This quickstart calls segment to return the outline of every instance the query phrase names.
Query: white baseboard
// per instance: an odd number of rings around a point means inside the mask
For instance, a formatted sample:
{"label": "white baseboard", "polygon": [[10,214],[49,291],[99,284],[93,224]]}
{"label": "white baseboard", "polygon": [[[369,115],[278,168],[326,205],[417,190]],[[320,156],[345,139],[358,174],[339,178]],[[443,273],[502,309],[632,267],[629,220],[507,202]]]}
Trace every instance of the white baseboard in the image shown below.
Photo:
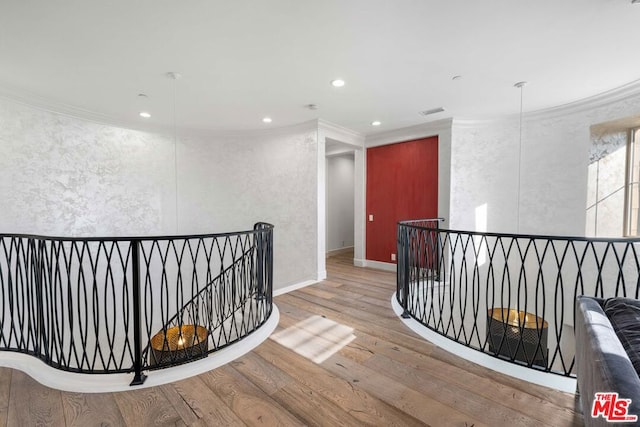
{"label": "white baseboard", "polygon": [[568,393],[575,393],[576,389],[576,379],[555,374],[537,371],[526,367],[521,366],[505,361],[458,343],[431,330],[412,318],[406,319],[402,318],[403,309],[397,301],[395,292],[391,301],[394,312],[405,325],[428,341],[459,357],[493,370],[525,381],[555,389]]}
{"label": "white baseboard", "polygon": [[377,261],[369,260],[364,260],[365,265],[363,266],[365,267],[383,270],[387,271],[391,271],[395,272],[397,270],[397,266],[396,264]]}
{"label": "white baseboard", "polygon": [[[299,282],[285,287],[283,288],[276,289],[273,291],[273,295],[276,296],[288,293],[305,287],[313,284],[318,283],[318,280],[307,280],[305,281]],[[325,274],[326,276],[326,271]]]}
{"label": "white baseboard", "polygon": [[318,271],[317,276],[317,281],[321,281],[326,279],[327,277],[327,271],[325,270],[321,270],[323,271]]}
{"label": "white baseboard", "polygon": [[394,272],[398,269],[396,264],[377,261],[361,259],[354,258],[353,263],[354,261],[354,266],[359,267],[364,267],[378,269],[388,271],[392,271]]}
{"label": "white baseboard", "polygon": [[279,321],[279,310],[274,303],[271,316],[260,328],[241,340],[212,354],[205,358],[179,366],[146,372],[147,378],[143,385],[133,386],[129,385],[133,378],[133,374],[87,374],[67,372],[49,366],[33,356],[12,352],[0,352],[0,366],[8,367],[20,370],[47,387],[70,392],[93,393],[127,391],[155,386],[195,376],[219,367],[245,355],[267,339],[275,329]]}
{"label": "white baseboard", "polygon": [[346,247],[330,250],[326,252],[326,256],[329,257],[342,254],[342,253],[349,252],[354,250],[354,246],[349,246],[347,247]]}

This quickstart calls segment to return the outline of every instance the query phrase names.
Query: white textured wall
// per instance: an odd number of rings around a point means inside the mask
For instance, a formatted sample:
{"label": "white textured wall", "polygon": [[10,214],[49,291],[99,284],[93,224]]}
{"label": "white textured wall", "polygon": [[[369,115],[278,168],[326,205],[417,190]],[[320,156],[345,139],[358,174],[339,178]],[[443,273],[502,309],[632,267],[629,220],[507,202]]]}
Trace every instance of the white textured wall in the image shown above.
{"label": "white textured wall", "polygon": [[180,173],[178,180],[179,198],[178,214],[181,233],[203,233],[212,231],[230,231],[249,228],[258,220],[274,224],[274,286],[278,288],[316,278],[317,228],[317,171],[316,167],[317,147],[317,129],[313,126],[299,126],[285,130],[255,134],[183,140],[178,149],[178,166]]}
{"label": "white textured wall", "polygon": [[541,119],[525,120],[523,132],[523,162],[520,219],[520,231],[526,233],[561,235],[585,235],[587,180],[591,121],[585,114],[546,117]]}
{"label": "white textured wall", "polygon": [[[460,123],[454,121],[452,142],[451,183],[451,228],[475,230],[475,209],[486,202],[488,231],[515,232],[518,223],[520,233],[563,235],[585,235],[589,155],[591,146],[590,127],[595,124],[640,114],[640,95],[633,95],[611,102],[601,102],[526,115],[523,124],[522,165],[520,191],[518,188],[518,118],[480,123]],[[517,214],[518,190],[520,193],[520,217],[518,222]]]}
{"label": "white textured wall", "polygon": [[167,138],[157,135],[106,126],[58,115],[5,101],[0,101],[0,195],[2,202],[0,213],[0,232],[72,236],[165,234],[174,231],[174,202],[173,143]]}
{"label": "white textured wall", "polygon": [[517,225],[515,213],[517,208],[518,150],[518,133],[517,122],[513,121],[482,123],[459,123],[454,121],[452,128],[451,160],[450,221],[445,227],[457,230],[470,230],[500,232],[515,232]]}
{"label": "white textured wall", "polygon": [[0,99],[0,233],[27,233],[64,236],[99,236],[154,235],[225,232],[251,228],[256,221],[266,221],[275,224],[274,286],[281,287],[316,277],[317,229],[317,126],[311,124],[275,131],[240,135],[181,138],[178,142],[178,193],[177,212],[179,225],[176,230],[176,192],[173,137],[107,126],[44,111]]}
{"label": "white textured wall", "polygon": [[327,157],[327,237],[326,250],[329,251],[346,247],[354,246],[354,180],[355,176],[354,153],[345,154]]}

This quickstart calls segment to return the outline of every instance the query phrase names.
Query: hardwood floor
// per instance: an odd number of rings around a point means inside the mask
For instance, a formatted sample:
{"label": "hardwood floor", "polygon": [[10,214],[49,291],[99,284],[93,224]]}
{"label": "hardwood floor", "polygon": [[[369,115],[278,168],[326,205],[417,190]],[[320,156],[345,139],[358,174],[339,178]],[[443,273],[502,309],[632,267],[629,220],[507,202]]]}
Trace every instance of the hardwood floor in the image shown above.
{"label": "hardwood floor", "polygon": [[61,392],[44,387],[19,371],[0,367],[0,425],[144,426],[148,425],[205,426],[250,425],[350,425],[507,426],[565,426],[582,425],[582,417],[575,409],[575,396],[523,382],[475,365],[440,349],[415,335],[398,320],[390,307],[390,298],[394,290],[395,273],[352,267],[349,253],[327,259],[328,281],[274,298],[282,317],[273,337],[300,350],[306,347],[318,360],[312,362],[271,338],[245,356],[225,366],[207,373],[171,384],[133,391],[103,394],[88,394]]}

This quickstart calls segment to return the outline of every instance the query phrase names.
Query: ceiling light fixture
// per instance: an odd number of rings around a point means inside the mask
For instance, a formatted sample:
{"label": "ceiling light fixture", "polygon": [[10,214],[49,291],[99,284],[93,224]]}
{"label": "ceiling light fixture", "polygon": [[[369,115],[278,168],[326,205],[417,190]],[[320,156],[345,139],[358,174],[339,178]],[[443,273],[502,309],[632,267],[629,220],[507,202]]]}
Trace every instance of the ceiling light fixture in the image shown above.
{"label": "ceiling light fixture", "polygon": [[138,102],[137,100],[139,111],[139,116],[146,119],[150,118],[151,116],[150,112],[148,110],[149,105],[148,101],[148,97],[147,95],[143,93],[139,93],[137,96]]}
{"label": "ceiling light fixture", "polygon": [[376,121],[371,122],[371,125],[374,126],[380,126],[381,124],[381,122],[376,120]]}
{"label": "ceiling light fixture", "polygon": [[269,117],[265,117],[261,120],[265,123],[271,123],[272,121],[273,120]]}
{"label": "ceiling light fixture", "polygon": [[341,87],[345,86],[345,81],[341,79],[335,79],[331,81],[331,85],[334,87]]}
{"label": "ceiling light fixture", "polygon": [[520,210],[521,188],[521,179],[522,173],[521,169],[522,161],[522,140],[523,128],[522,124],[523,120],[523,94],[524,88],[528,83],[525,81],[521,81],[514,84],[514,87],[520,89],[520,100],[519,123],[519,135],[518,158],[518,171],[517,198],[516,217],[517,221],[516,226],[516,233],[520,233]]}

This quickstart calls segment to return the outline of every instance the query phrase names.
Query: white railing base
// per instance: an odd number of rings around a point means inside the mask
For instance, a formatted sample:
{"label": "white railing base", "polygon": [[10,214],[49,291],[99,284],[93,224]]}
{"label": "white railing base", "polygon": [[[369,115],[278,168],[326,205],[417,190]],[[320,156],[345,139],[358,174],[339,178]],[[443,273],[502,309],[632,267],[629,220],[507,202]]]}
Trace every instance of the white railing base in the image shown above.
{"label": "white railing base", "polygon": [[419,335],[428,341],[455,355],[479,365],[510,376],[539,385],[555,389],[563,392],[575,394],[576,390],[577,382],[575,378],[549,373],[539,371],[505,361],[479,351],[456,342],[433,331],[412,318],[406,319],[401,317],[404,310],[398,303],[395,292],[391,299],[392,307],[395,313],[406,326]]}
{"label": "white railing base", "polygon": [[208,357],[179,366],[144,372],[148,377],[143,385],[133,386],[129,385],[133,377],[133,373],[121,374],[84,374],[62,371],[49,366],[35,357],[24,354],[12,352],[0,352],[0,366],[17,369],[25,373],[43,385],[56,389],[70,392],[95,393],[127,391],[161,385],[195,376],[222,366],[244,355],[252,350],[267,339],[277,327],[279,320],[279,309],[273,304],[272,313],[265,323],[254,332],[241,340],[221,350],[211,353]]}

